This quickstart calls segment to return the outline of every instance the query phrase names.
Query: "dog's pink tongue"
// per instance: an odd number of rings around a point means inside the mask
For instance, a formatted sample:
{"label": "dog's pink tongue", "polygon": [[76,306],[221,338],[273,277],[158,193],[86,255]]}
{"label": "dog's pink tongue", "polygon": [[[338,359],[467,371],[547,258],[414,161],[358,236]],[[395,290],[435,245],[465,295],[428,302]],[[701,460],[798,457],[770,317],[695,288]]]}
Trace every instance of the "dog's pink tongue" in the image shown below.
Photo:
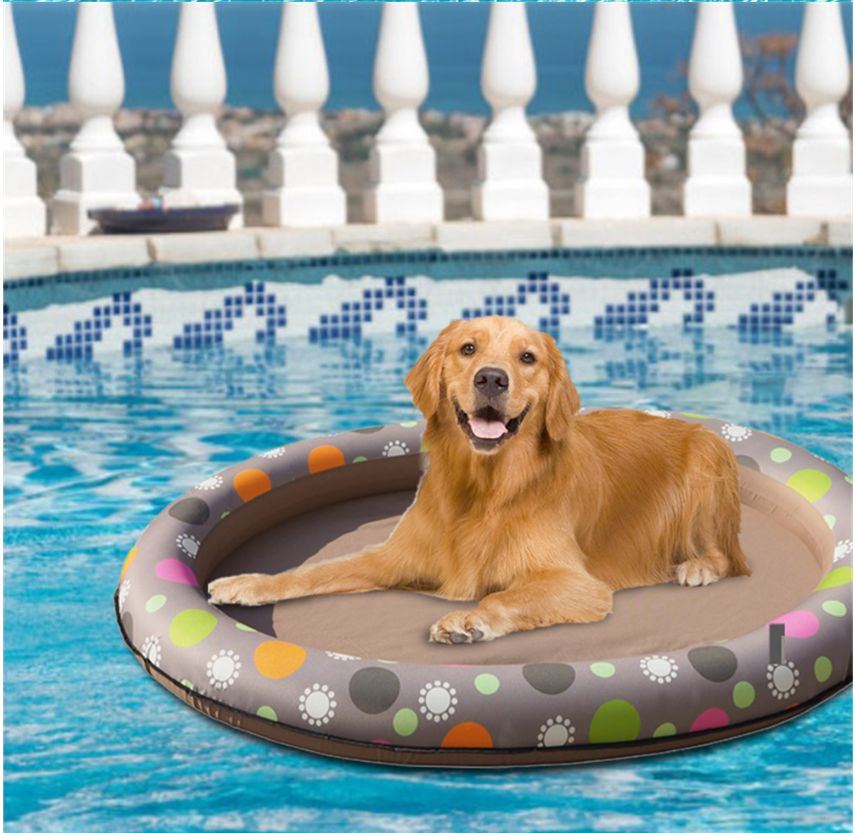
{"label": "dog's pink tongue", "polygon": [[503,422],[483,419],[473,416],[469,416],[469,426],[475,436],[482,439],[497,439],[507,433],[506,425]]}

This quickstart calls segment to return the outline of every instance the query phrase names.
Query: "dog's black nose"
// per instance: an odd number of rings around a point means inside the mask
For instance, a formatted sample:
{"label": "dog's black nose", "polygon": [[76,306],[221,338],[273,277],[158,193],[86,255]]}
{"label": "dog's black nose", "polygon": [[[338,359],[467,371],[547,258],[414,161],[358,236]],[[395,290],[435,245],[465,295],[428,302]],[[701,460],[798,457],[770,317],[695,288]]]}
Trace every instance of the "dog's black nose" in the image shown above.
{"label": "dog's black nose", "polygon": [[507,373],[501,369],[490,367],[483,367],[476,374],[474,380],[474,384],[486,397],[492,397],[500,395],[507,392],[509,382]]}

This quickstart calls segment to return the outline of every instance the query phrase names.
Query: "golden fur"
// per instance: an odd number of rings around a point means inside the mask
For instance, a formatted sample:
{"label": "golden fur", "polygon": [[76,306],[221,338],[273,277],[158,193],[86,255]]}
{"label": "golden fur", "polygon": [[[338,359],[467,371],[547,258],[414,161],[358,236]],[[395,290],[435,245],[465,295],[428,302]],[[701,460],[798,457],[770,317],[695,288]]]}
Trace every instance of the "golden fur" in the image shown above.
{"label": "golden fur", "polygon": [[[686,585],[704,585],[726,576],[751,575],[738,541],[740,517],[737,464],[729,443],[702,426],[627,410],[600,411],[579,417],[580,399],[553,339],[509,318],[493,317],[451,323],[427,350],[405,379],[417,407],[425,414],[430,463],[415,500],[387,542],[351,556],[270,576],[257,574],[219,579],[209,585],[212,602],[257,605],[303,596],[393,588],[422,590],[453,600],[481,600],[476,609],[447,614],[431,627],[430,640],[441,642],[472,642],[559,623],[599,621],[611,611],[613,590],[670,581]],[[496,440],[476,437],[475,413],[507,423],[506,435]],[[486,371],[495,372],[496,383],[485,388]]]}

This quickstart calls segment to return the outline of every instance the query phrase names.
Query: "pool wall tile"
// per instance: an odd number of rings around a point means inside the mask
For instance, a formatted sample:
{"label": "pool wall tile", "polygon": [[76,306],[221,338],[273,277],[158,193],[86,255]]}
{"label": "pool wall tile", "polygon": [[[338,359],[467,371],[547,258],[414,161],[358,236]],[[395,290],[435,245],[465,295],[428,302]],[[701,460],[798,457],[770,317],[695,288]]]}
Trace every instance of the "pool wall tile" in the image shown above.
{"label": "pool wall tile", "polygon": [[844,312],[835,297],[836,281],[831,268],[814,275],[792,267],[728,275],[696,275],[690,266],[674,268],[659,278],[560,277],[544,269],[533,269],[522,277],[477,277],[478,260],[471,261],[473,276],[468,278],[465,258],[455,263],[461,277],[444,279],[395,272],[346,279],[330,273],[318,283],[298,283],[268,270],[243,272],[248,279],[231,286],[193,290],[156,287],[123,290],[92,300],[49,305],[32,310],[4,311],[4,364],[36,358],[61,361],[83,359],[114,351],[135,355],[155,346],[193,352],[245,341],[266,344],[285,338],[304,339],[314,343],[392,334],[407,336],[435,334],[452,320],[494,314],[514,316],[532,327],[557,335],[567,328],[592,327],[598,337],[607,338],[634,331],[661,328],[731,327],[750,332],[783,332],[794,328],[837,326]]}

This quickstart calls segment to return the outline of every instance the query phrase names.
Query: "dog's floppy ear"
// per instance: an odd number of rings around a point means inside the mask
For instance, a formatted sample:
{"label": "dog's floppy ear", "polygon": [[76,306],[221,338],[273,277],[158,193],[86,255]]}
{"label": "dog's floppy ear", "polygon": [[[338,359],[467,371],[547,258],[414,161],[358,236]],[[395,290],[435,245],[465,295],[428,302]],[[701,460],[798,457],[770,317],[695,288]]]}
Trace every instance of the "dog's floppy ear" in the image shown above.
{"label": "dog's floppy ear", "polygon": [[546,340],[549,365],[549,390],[547,396],[545,411],[545,428],[550,437],[556,441],[564,438],[569,430],[572,417],[577,414],[581,406],[579,395],[569,376],[563,356],[552,337],[544,336]]}
{"label": "dog's floppy ear", "polygon": [[440,380],[443,360],[445,356],[447,342],[449,336],[459,323],[455,321],[441,332],[416,363],[406,376],[405,383],[412,395],[415,405],[428,420],[435,414],[439,406]]}

